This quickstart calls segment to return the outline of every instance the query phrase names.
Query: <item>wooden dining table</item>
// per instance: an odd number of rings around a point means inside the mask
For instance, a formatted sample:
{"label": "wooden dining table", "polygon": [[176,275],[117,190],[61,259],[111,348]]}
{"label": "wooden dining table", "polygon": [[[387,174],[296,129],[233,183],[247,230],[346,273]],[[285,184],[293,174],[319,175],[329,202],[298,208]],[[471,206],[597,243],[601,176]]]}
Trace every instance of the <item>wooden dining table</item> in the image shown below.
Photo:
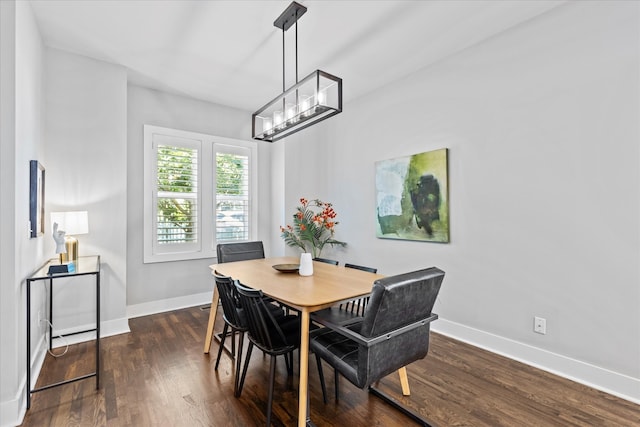
{"label": "wooden dining table", "polygon": [[[385,276],[360,270],[314,261],[313,266],[314,271],[312,276],[301,276],[296,272],[281,272],[272,267],[276,265],[289,264],[298,264],[298,258],[290,257],[276,257],[215,264],[210,266],[211,270],[240,281],[244,285],[256,289],[261,289],[264,294],[300,312],[301,320],[298,426],[303,426],[310,422],[307,403],[308,393],[309,322],[311,313],[332,306],[337,303],[354,299],[370,293],[374,281]],[[212,340],[219,296],[215,285],[204,348],[204,353],[209,353]],[[408,381],[406,375],[406,371],[403,367],[399,372],[404,394],[408,394]]]}

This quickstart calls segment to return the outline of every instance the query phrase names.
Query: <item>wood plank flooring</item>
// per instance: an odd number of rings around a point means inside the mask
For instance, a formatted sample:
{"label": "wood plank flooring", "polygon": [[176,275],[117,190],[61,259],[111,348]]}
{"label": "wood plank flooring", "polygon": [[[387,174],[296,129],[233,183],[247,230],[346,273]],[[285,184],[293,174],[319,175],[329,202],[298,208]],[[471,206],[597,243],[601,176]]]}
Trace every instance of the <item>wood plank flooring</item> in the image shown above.
{"label": "wood plank flooring", "polygon": [[[209,313],[194,307],[130,320],[131,333],[105,338],[101,342],[102,359],[101,388],[95,391],[95,379],[89,379],[33,394],[31,408],[25,416],[23,426],[235,426],[239,427],[265,425],[269,358],[254,350],[242,397],[233,397],[234,367],[229,355],[224,352],[217,372],[213,370],[218,347],[215,341],[209,356],[201,353]],[[394,374],[382,380],[378,386],[420,412],[436,426],[640,426],[640,406],[432,332],[430,351],[426,358],[408,366],[411,396],[402,397],[398,376]],[[333,379],[330,368],[324,369],[330,403],[323,404],[315,363],[310,364],[310,407],[312,419],[317,426],[344,426],[355,427],[416,425],[411,420],[376,397],[356,388],[343,378],[340,384],[340,401],[333,399]],[[37,386],[59,380],[64,376],[78,375],[93,371],[94,345],[84,343],[71,346],[67,355],[57,359],[47,356]],[[287,377],[283,359],[279,358],[272,421],[274,426],[295,426],[297,413],[297,376]]]}

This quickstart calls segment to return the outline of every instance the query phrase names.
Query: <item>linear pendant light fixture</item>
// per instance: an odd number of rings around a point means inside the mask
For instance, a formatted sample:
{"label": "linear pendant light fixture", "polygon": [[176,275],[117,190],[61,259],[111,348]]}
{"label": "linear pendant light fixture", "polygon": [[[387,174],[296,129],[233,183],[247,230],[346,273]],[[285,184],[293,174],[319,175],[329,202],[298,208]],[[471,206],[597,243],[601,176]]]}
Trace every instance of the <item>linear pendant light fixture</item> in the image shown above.
{"label": "linear pendant light fixture", "polygon": [[[273,142],[285,137],[337,114],[342,111],[342,79],[320,70],[316,70],[302,80],[298,81],[297,20],[306,12],[307,8],[294,1],[287,8],[274,22],[274,26],[282,30],[283,60],[283,93],[275,98],[252,115],[252,138],[259,140]],[[285,91],[285,32],[295,23],[295,54],[296,84]]]}

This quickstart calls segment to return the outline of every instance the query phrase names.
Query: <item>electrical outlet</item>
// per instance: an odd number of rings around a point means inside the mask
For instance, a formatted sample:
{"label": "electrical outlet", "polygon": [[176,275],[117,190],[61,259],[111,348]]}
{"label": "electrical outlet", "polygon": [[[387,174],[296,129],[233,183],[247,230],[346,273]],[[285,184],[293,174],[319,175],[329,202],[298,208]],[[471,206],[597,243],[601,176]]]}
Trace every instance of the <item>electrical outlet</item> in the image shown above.
{"label": "electrical outlet", "polygon": [[39,327],[43,328],[48,322],[48,318],[43,314],[43,311],[39,310],[38,313],[38,321]]}
{"label": "electrical outlet", "polygon": [[534,332],[541,334],[546,334],[546,319],[544,318],[538,317],[534,317]]}

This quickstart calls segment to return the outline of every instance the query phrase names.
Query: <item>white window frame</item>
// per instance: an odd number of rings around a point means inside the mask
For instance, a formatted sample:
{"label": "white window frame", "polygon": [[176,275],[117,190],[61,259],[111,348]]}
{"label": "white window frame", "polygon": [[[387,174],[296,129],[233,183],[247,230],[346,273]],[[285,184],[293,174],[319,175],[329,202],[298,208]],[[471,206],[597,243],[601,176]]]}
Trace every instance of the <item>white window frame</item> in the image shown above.
{"label": "white window frame", "polygon": [[[222,152],[228,152],[230,146],[249,148],[249,170],[250,174],[249,187],[249,240],[257,240],[257,203],[258,197],[257,146],[256,142],[233,139],[187,131],[148,125],[144,125],[144,180],[143,215],[144,263],[165,262],[216,257],[216,186],[215,177],[216,151],[219,146]],[[158,245],[156,241],[157,203],[157,159],[154,141],[174,141],[177,145],[198,148],[198,182],[197,243],[181,243],[165,245]]]}

